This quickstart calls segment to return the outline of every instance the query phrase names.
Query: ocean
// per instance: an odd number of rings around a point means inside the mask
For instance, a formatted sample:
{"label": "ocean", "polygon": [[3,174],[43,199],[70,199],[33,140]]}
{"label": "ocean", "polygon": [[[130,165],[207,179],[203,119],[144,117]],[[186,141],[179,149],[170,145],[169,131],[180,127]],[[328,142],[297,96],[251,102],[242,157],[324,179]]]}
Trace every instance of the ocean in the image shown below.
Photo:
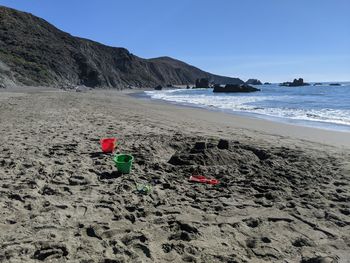
{"label": "ocean", "polygon": [[320,86],[286,87],[282,87],[277,84],[255,86],[262,90],[261,91],[252,93],[213,93],[213,89],[179,89],[156,91],[145,91],[146,96],[151,98],[189,106],[201,107],[226,112],[239,114],[281,122],[299,125],[308,126],[326,129],[350,132],[350,83],[341,83],[341,86],[330,86],[329,83],[324,83]]}

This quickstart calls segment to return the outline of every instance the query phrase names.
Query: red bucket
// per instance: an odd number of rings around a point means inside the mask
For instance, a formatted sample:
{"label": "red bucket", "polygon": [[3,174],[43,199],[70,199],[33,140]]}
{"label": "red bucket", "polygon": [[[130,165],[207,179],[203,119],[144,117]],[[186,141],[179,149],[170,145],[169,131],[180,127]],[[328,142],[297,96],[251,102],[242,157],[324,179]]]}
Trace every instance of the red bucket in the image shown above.
{"label": "red bucket", "polygon": [[115,138],[104,138],[100,140],[102,151],[105,153],[112,153],[114,150],[116,146],[117,139]]}

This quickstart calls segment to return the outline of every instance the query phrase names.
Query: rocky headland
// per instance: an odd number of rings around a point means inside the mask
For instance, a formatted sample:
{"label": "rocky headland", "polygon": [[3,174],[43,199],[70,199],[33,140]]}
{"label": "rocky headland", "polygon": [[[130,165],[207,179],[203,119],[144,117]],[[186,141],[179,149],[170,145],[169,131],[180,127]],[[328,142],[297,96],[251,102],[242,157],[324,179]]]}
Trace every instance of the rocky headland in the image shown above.
{"label": "rocky headland", "polygon": [[221,76],[209,73],[170,57],[162,57],[150,59],[143,59],[131,53],[126,49],[107,46],[93,41],[73,36],[58,29],[46,21],[31,14],[0,6],[0,87],[10,87],[15,85],[26,86],[38,86],[73,87],[80,85],[96,88],[102,87],[107,88],[113,88],[154,87],[158,85],[181,85],[194,84],[196,79],[206,78],[215,83],[228,84],[240,84],[244,82],[240,79]]}

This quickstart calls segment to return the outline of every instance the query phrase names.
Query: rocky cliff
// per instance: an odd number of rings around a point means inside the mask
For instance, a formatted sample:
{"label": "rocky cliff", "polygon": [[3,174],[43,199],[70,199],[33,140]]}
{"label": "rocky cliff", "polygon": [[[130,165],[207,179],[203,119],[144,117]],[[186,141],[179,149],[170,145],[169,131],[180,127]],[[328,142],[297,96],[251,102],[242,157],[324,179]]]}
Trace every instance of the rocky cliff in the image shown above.
{"label": "rocky cliff", "polygon": [[37,86],[61,86],[84,85],[90,87],[97,87],[120,88],[131,86],[136,87],[151,87],[170,84],[179,85],[193,84],[197,78],[207,78],[216,83],[243,84],[240,79],[220,76],[208,73],[185,63],[168,57],[163,57],[151,59],[144,59],[131,54],[127,49],[111,47],[89,40],[75,37],[58,29],[42,19],[27,13],[0,6],[0,87],[15,83],[20,85]]}

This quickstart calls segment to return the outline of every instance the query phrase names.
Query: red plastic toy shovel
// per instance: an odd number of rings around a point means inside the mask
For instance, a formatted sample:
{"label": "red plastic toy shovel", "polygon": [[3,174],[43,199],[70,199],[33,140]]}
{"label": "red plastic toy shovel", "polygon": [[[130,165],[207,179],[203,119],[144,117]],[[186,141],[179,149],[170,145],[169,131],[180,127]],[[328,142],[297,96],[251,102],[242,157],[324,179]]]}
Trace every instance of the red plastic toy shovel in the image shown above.
{"label": "red plastic toy shovel", "polygon": [[193,182],[203,183],[213,185],[219,184],[219,181],[216,179],[209,179],[204,176],[198,175],[194,175],[190,176],[189,180]]}

